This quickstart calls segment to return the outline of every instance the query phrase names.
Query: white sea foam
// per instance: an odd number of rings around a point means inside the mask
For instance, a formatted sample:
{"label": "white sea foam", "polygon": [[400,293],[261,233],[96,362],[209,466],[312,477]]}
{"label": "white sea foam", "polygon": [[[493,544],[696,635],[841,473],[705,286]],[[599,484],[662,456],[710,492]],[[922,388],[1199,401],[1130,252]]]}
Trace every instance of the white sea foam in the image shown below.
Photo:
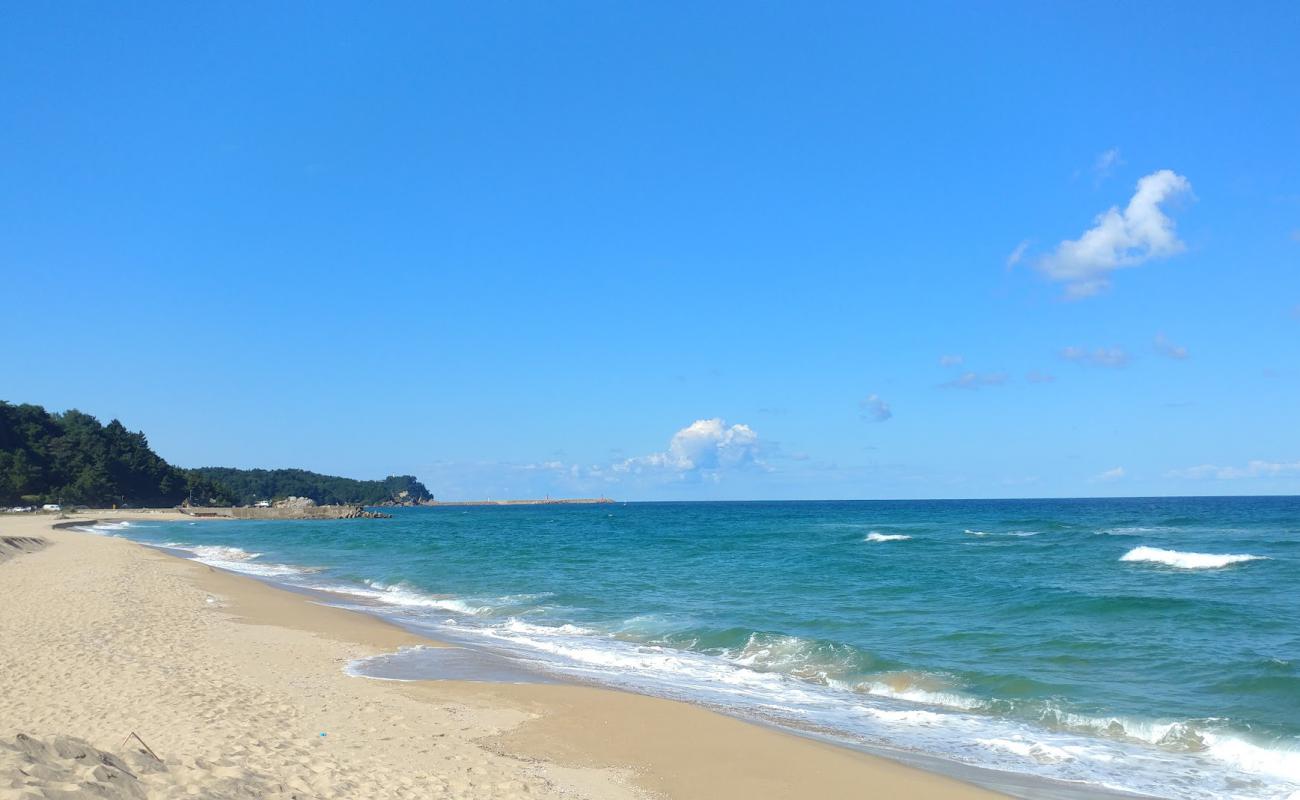
{"label": "white sea foam", "polygon": [[641,692],[702,702],[781,724],[839,732],[848,742],[884,744],[937,754],[969,764],[1163,797],[1177,796],[1207,800],[1226,796],[1283,800],[1300,787],[1292,751],[1255,745],[1227,733],[1220,739],[1201,733],[1207,746],[1198,748],[1190,724],[1059,716],[1048,726],[995,713],[987,700],[963,694],[940,677],[924,673],[884,673],[860,684],[810,675],[812,661],[828,658],[815,641],[798,637],[753,634],[743,647],[718,655],[630,641],[624,635],[572,625],[546,625],[514,618],[463,617],[434,623],[450,641],[474,641],[501,656],[520,660],[533,669],[578,677]]}
{"label": "white sea foam", "polygon": [[117,535],[124,530],[131,527],[129,521],[122,521],[118,522],[97,522],[90,525],[80,526],[76,526],[72,529],[80,532],[101,535]]}
{"label": "white sea foam", "polygon": [[981,537],[989,535],[987,532],[969,529],[965,529],[964,532],[969,535],[977,536]]}
{"label": "white sea foam", "polygon": [[901,534],[883,534],[878,532],[872,531],[865,537],[864,541],[871,542],[884,542],[910,540],[912,536]]}
{"label": "white sea foam", "polygon": [[[963,694],[960,687],[924,673],[888,673],[868,678],[827,679],[826,674],[853,675],[824,644],[794,636],[752,634],[744,645],[719,655],[642,643],[645,639],[685,627],[686,614],[644,615],[604,632],[572,624],[540,624],[535,605],[549,594],[496,597],[450,597],[426,593],[409,584],[372,582],[362,586],[321,586],[329,591],[348,592],[383,605],[369,608],[432,626],[433,630],[455,632],[447,641],[468,641],[550,672],[581,677],[608,685],[731,708],[740,714],[821,732],[839,731],[846,741],[878,744],[931,753],[971,764],[1169,797],[1281,799],[1300,788],[1300,763],[1296,751],[1256,743],[1231,733],[1194,730],[1195,724],[1058,716],[1056,725],[1002,715],[988,700]],[[234,548],[189,548],[201,561],[241,571],[275,566],[258,562],[262,555]],[[882,533],[877,541],[898,541],[906,534]],[[1025,531],[992,535],[1033,535]],[[991,535],[968,530],[971,536]]]}
{"label": "white sea foam", "polygon": [[836,680],[836,676],[856,670],[858,655],[852,648],[828,646],[815,640],[791,635],[755,634],[750,635],[743,647],[724,651],[719,655],[728,662],[762,672],[777,672],[822,685],[832,685]]}
{"label": "white sea foam", "polygon": [[210,545],[191,546],[181,545],[172,545],[186,549],[199,558],[229,562],[245,562],[258,558],[263,554],[250,552],[237,547]]}
{"label": "white sea foam", "polygon": [[861,712],[886,722],[914,725],[944,725],[950,721],[949,715],[934,712],[921,709],[897,710],[862,707]]}
{"label": "white sea foam", "polygon": [[1055,746],[1041,742],[1019,738],[1010,739],[1006,738],[988,738],[984,739],[976,739],[975,743],[988,747],[1004,750],[1044,764],[1072,760],[1075,756],[1064,748]]}
{"label": "white sea foam", "polygon": [[1247,554],[1211,554],[1179,551],[1143,546],[1131,549],[1119,559],[1124,562],[1146,562],[1157,563],[1181,569],[1213,569],[1226,567],[1235,564],[1266,559],[1266,557]]}
{"label": "white sea foam", "polygon": [[925,688],[917,685],[894,685],[881,681],[869,681],[856,685],[856,690],[863,693],[956,710],[970,711],[983,708],[987,703],[979,699],[951,691]]}
{"label": "white sea foam", "polygon": [[526,622],[513,617],[501,624],[500,629],[514,633],[546,635],[595,635],[597,631],[570,624],[564,624],[556,626],[539,625]]}
{"label": "white sea foam", "polygon": [[211,545],[188,545],[173,543],[162,545],[191,552],[195,560],[213,567],[263,577],[284,577],[304,574],[311,570],[285,564],[257,562],[263,554],[250,552],[238,547]]}
{"label": "white sea foam", "polygon": [[[401,607],[436,609],[466,615],[480,615],[488,613],[492,610],[492,606],[475,604],[464,599],[425,593],[403,582],[389,585],[376,581],[365,581],[366,588],[354,587],[341,590],[353,594]],[[339,587],[319,587],[331,591],[340,591]]]}
{"label": "white sea foam", "polygon": [[[1300,784],[1300,750],[1263,747],[1236,736],[1206,732],[1201,736],[1206,742],[1209,755],[1249,773],[1263,773]],[[1299,790],[1292,796],[1300,796]]]}

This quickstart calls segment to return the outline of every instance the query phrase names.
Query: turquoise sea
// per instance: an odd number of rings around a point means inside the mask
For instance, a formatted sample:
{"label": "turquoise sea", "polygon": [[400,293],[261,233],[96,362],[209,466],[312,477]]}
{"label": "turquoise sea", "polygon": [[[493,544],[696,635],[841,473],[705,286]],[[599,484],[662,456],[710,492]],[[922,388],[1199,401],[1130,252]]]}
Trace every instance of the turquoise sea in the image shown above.
{"label": "turquoise sea", "polygon": [[[178,549],[206,563],[300,587],[335,592],[338,603],[363,608],[536,672],[687,700],[878,751],[1059,781],[1085,793],[1092,787],[1177,798],[1300,798],[1300,498],[1163,498],[1058,500],[687,503],[396,509],[392,520],[160,523],[96,526],[96,531]],[[426,651],[351,666],[359,674],[438,672]]]}

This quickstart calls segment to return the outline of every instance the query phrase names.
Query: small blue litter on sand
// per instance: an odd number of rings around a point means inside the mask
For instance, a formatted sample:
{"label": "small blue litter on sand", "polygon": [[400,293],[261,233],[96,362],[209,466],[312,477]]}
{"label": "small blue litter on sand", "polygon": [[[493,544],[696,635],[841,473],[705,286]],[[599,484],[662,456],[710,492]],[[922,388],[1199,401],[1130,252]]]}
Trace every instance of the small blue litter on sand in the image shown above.
{"label": "small blue litter on sand", "polygon": [[324,738],[327,734],[325,732],[321,732],[319,735]]}

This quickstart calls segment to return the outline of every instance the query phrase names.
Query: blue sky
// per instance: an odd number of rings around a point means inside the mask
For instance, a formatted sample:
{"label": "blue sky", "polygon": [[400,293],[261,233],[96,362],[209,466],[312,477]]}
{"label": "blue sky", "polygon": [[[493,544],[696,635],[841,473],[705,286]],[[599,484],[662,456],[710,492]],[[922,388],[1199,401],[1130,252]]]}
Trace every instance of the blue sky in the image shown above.
{"label": "blue sky", "polygon": [[443,498],[606,494],[623,499],[956,497],[1300,493],[1300,10],[1293,4],[896,4],[590,4],[30,4],[6,8],[0,34],[0,273],[5,280],[3,399],[120,418],[178,465],[298,466],[358,477],[414,472]]}

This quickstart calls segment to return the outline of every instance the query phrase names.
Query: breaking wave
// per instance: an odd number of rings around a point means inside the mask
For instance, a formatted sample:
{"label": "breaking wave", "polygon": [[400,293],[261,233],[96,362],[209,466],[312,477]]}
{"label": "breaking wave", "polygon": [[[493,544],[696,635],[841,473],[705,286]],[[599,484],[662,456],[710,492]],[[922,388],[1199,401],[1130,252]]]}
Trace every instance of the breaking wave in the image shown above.
{"label": "breaking wave", "polygon": [[164,547],[189,552],[195,561],[217,568],[262,577],[286,577],[300,575],[312,572],[309,568],[277,563],[257,561],[263,554],[247,551],[237,547],[213,545],[190,545],[175,543],[164,543]]}
{"label": "breaking wave", "polygon": [[1143,546],[1131,549],[1118,560],[1125,562],[1145,562],[1156,563],[1181,569],[1217,569],[1240,563],[1266,559],[1266,557],[1247,554],[1214,554],[1187,552]]}
{"label": "breaking wave", "polygon": [[71,529],[81,532],[100,535],[116,535],[120,532],[130,527],[130,523],[125,521],[107,523],[103,522],[94,523],[90,525],[80,526],[76,526]]}

